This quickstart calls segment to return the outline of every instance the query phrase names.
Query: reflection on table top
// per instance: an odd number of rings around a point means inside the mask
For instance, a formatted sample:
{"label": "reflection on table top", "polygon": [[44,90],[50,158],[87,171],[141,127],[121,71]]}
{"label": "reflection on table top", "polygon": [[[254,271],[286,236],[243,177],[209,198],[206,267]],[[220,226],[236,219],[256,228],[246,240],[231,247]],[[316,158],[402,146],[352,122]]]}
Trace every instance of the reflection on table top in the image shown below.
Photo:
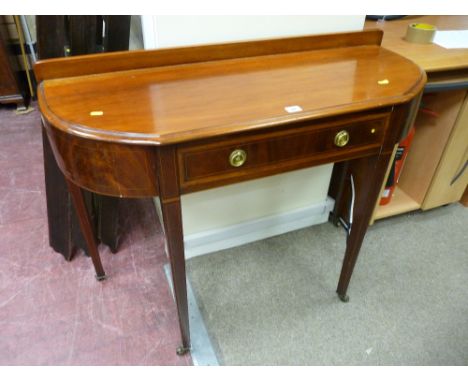
{"label": "reflection on table top", "polygon": [[[425,78],[421,69],[410,61],[378,46],[351,47],[282,54],[144,69],[121,71],[101,74],[46,80],[41,83],[39,97],[43,114],[57,127],[70,133],[107,140],[119,141],[124,138],[150,144],[164,144],[281,124],[289,122],[328,116],[406,102],[418,92]],[[286,110],[287,106],[299,106],[299,111],[291,113]]]}

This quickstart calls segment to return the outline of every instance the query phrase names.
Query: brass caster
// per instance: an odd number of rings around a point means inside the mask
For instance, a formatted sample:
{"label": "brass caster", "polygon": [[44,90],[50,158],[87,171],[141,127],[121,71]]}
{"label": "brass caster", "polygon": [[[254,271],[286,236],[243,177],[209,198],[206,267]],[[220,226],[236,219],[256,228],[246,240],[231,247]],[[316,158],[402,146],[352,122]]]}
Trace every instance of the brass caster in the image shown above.
{"label": "brass caster", "polygon": [[349,301],[349,297],[348,295],[344,295],[338,294],[339,299],[343,302],[345,302],[345,303]]}
{"label": "brass caster", "polygon": [[97,275],[95,276],[97,280],[98,281],[102,281],[106,279],[107,277],[105,274],[103,275]]}
{"label": "brass caster", "polygon": [[176,351],[177,355],[181,356],[187,354],[190,350],[190,348],[181,346],[179,347],[178,347]]}

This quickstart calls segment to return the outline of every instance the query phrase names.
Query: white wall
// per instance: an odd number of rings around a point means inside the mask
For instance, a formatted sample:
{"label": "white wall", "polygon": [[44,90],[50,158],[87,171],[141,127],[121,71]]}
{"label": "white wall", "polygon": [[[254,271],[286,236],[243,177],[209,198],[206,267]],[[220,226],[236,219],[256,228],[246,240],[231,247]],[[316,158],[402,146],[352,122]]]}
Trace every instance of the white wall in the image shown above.
{"label": "white wall", "polygon": [[149,49],[232,41],[293,36],[298,35],[328,33],[346,31],[359,30],[363,28],[365,16],[321,16],[314,15],[310,16],[142,16],[142,22],[144,33],[144,41],[145,49]]}
{"label": "white wall", "polygon": [[312,204],[325,203],[333,164],[328,164],[308,169],[296,171],[290,173],[267,177],[259,180],[249,181],[205,191],[183,195],[182,200],[184,234],[188,235],[249,221],[268,216],[284,214],[289,211],[303,208]]}
{"label": "white wall", "polygon": [[[182,196],[182,201],[184,236],[210,231],[215,228],[234,226],[240,223],[261,219],[266,216],[277,216],[302,208],[321,204],[326,205],[327,191],[331,175],[332,165],[326,165],[280,175]],[[362,30],[364,23],[364,16],[142,16],[143,36],[146,49],[254,39],[358,30]]]}

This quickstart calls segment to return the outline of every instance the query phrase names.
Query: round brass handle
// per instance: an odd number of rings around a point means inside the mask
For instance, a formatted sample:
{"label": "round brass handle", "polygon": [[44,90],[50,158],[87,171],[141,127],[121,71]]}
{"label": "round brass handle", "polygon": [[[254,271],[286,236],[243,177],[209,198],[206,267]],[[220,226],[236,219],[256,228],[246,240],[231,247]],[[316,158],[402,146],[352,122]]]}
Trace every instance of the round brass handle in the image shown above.
{"label": "round brass handle", "polygon": [[337,133],[334,139],[334,142],[336,146],[340,147],[344,147],[349,141],[349,134],[346,130],[342,130]]}
{"label": "round brass handle", "polygon": [[231,166],[235,167],[239,167],[243,165],[246,161],[247,157],[247,153],[244,150],[240,149],[236,149],[230,154],[229,159]]}

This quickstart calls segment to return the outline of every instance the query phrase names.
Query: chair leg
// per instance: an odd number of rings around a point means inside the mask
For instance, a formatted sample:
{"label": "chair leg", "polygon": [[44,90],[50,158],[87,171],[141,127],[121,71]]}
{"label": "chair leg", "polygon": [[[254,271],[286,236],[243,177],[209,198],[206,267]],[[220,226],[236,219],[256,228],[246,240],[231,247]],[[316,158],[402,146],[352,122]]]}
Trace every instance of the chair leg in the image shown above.
{"label": "chair leg", "polygon": [[67,185],[78,216],[79,223],[87,245],[90,256],[91,256],[96,273],[96,277],[98,281],[103,281],[106,277],[98,251],[96,239],[93,232],[91,220],[87,211],[83,195],[81,188],[66,178]]}

